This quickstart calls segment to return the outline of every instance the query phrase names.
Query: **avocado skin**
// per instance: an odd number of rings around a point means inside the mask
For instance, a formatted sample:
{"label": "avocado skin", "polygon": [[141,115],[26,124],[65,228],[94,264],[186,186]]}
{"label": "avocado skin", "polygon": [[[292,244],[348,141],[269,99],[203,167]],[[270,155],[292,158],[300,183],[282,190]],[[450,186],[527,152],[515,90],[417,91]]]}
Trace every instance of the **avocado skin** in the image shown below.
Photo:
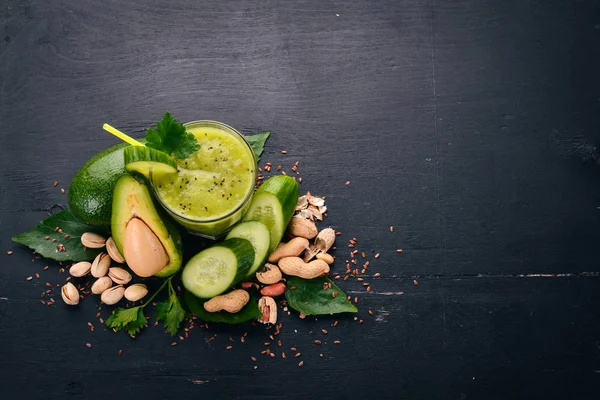
{"label": "avocado skin", "polygon": [[128,222],[135,217],[140,218],[151,229],[161,242],[169,257],[169,263],[154,276],[167,277],[175,273],[180,269],[182,262],[183,248],[180,234],[178,228],[160,208],[156,207],[147,185],[141,178],[139,180],[127,174],[119,177],[114,187],[112,207],[111,229],[113,239],[122,255],[125,230]]}
{"label": "avocado skin", "polygon": [[74,177],[69,190],[68,199],[69,207],[74,215],[79,219],[90,225],[111,225],[113,189],[118,179],[126,173],[123,155],[124,148],[129,144],[123,143],[111,147],[97,154],[84,164]]}

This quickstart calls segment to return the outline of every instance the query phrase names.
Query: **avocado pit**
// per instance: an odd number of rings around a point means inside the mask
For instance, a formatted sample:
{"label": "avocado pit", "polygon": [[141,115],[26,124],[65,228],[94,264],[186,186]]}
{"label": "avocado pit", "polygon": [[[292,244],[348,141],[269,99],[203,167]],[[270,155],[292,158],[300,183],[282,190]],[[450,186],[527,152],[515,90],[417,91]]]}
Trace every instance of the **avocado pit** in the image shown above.
{"label": "avocado pit", "polygon": [[124,257],[128,265],[135,274],[141,277],[149,277],[157,273],[167,266],[169,262],[169,257],[163,245],[157,236],[144,221],[134,216],[126,225],[123,245]]}

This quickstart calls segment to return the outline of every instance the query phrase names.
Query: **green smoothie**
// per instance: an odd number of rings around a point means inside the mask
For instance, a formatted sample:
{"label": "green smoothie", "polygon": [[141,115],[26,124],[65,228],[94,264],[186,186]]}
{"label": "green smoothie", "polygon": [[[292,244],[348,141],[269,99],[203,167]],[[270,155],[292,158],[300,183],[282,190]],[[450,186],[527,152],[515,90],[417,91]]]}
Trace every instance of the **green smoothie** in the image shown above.
{"label": "green smoothie", "polygon": [[177,161],[179,171],[175,174],[168,174],[152,177],[152,183],[158,199],[171,215],[192,233],[214,239],[225,233],[242,218],[249,205],[256,179],[256,161],[252,150],[241,134],[227,125],[212,121],[199,121],[185,124],[187,131],[194,134],[200,145],[200,149],[186,159]]}

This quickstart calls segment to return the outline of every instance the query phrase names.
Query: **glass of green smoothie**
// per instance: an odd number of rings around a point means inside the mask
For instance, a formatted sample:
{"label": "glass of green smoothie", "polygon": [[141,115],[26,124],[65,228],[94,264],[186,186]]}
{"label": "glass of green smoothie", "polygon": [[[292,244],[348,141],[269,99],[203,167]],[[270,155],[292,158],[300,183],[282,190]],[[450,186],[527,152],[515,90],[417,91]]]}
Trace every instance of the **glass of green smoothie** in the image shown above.
{"label": "glass of green smoothie", "polygon": [[228,125],[214,121],[195,121],[184,124],[186,130],[196,137],[201,148],[186,159],[177,161],[178,173],[149,176],[157,199],[173,218],[193,234],[215,240],[229,231],[243,216],[249,207],[257,175],[256,158],[250,145],[238,131]]}

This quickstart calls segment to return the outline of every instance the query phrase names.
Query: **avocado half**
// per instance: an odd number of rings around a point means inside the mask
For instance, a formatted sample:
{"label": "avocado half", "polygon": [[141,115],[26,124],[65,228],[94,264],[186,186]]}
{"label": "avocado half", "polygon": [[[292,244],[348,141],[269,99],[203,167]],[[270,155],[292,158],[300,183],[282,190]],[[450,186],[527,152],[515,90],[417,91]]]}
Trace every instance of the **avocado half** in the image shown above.
{"label": "avocado half", "polygon": [[[144,277],[153,275],[159,277],[167,277],[177,272],[181,267],[183,249],[179,232],[176,227],[167,217],[160,214],[155,206],[149,190],[146,184],[129,175],[123,175],[117,181],[113,191],[111,224],[112,236],[119,250],[134,273],[139,276]],[[147,272],[148,266],[159,262],[160,266],[154,265],[151,274]],[[151,250],[145,249],[152,249],[160,255],[153,254]],[[164,263],[164,267],[160,268]]]}

